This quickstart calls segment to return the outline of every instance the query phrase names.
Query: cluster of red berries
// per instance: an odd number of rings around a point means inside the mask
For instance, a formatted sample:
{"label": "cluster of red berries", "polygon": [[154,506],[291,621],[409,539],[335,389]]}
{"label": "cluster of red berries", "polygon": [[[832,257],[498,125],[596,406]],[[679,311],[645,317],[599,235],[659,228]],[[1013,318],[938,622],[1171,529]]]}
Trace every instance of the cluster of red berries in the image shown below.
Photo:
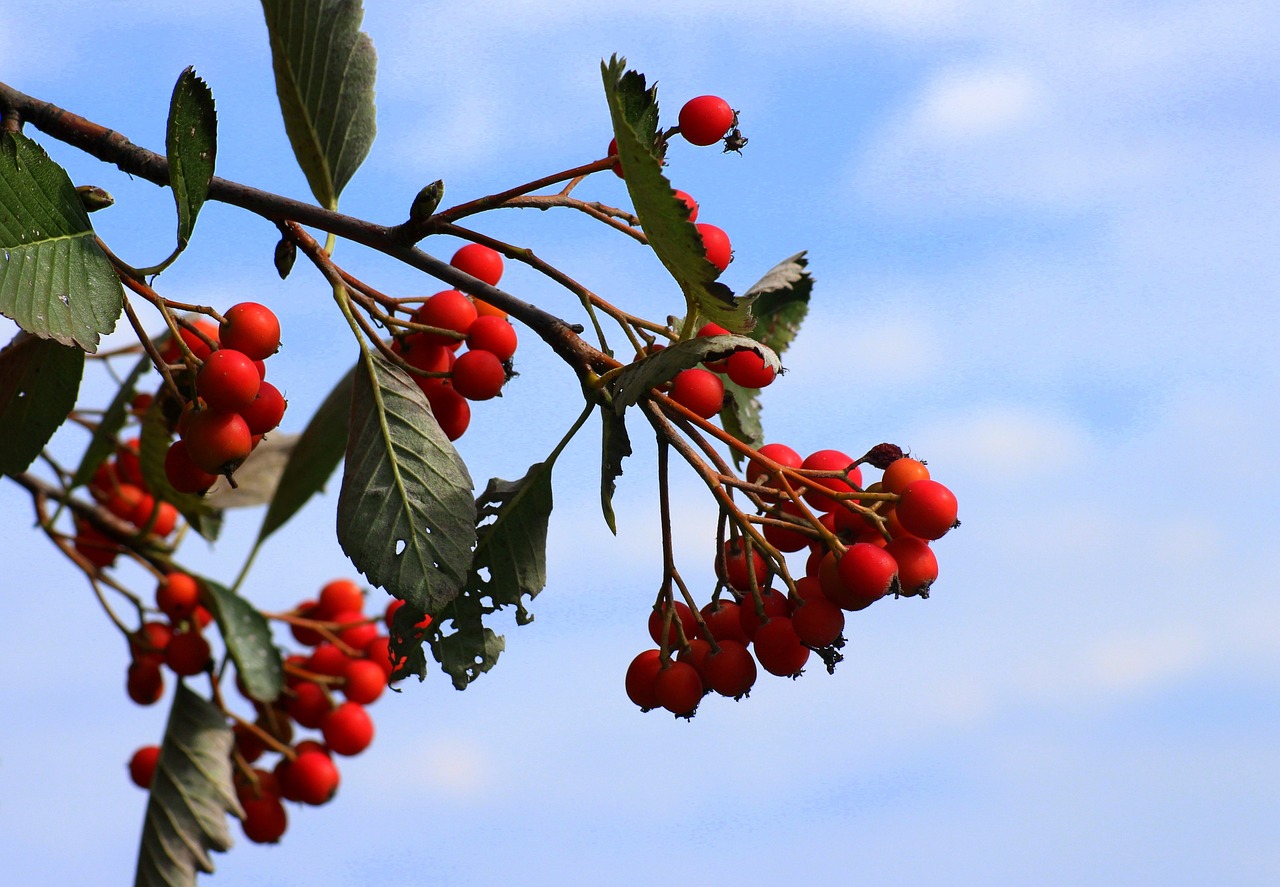
{"label": "cluster of red berries", "polygon": [[[177,509],[170,503],[156,498],[143,478],[139,458],[139,440],[135,437],[124,442],[98,468],[88,486],[90,495],[110,513],[143,532],[166,538],[176,527],[179,515]],[[118,543],[83,520],[77,518],[74,545],[77,552],[96,567],[103,568],[113,564],[121,548]]]}
{"label": "cluster of red berries", "polygon": [[[754,350],[740,350],[725,358],[703,362],[702,367],[692,367],[681,371],[672,379],[669,393],[671,398],[702,418],[710,419],[718,414],[724,406],[725,388],[722,377],[726,377],[739,386],[752,389],[760,389],[771,385],[776,376],[775,370]],[[716,323],[707,323],[696,334],[702,337],[729,334],[728,330]]]}
{"label": "cluster of red berries", "polygon": [[[457,440],[468,429],[471,418],[470,401],[488,400],[498,396],[511,375],[511,361],[517,347],[517,335],[505,312],[483,300],[451,288],[431,296],[412,314],[411,321],[433,330],[414,332],[393,341],[392,350],[403,358],[408,365],[426,375],[414,374],[414,379],[426,396],[437,421],[450,440]],[[501,278],[504,268],[502,256],[490,247],[473,243],[460,248],[450,262],[453,266],[490,285],[496,285]],[[464,342],[467,350],[459,352]]]}
{"label": "cluster of red berries", "polygon": [[[739,150],[746,142],[737,129],[738,115],[725,100],[717,96],[706,95],[693,98],[683,105],[678,116],[679,125],[677,130],[686,141],[696,146],[707,146],[723,141],[727,150]],[[688,221],[694,224],[702,240],[707,260],[721,272],[726,270],[733,257],[731,242],[726,232],[715,225],[697,222],[699,204],[686,192],[678,190],[674,193],[689,209]],[[610,168],[619,178],[626,178],[620,159],[615,160]],[[609,144],[607,152],[608,157],[617,157],[616,137]]]}
{"label": "cluster of red berries", "polygon": [[[375,728],[366,707],[382,695],[392,674],[388,636],[381,631],[379,622],[389,623],[400,601],[394,601],[381,618],[364,615],[364,592],[354,581],[339,579],[325,585],[316,599],[305,600],[282,618],[290,624],[293,638],[310,652],[290,655],[284,661],[286,684],[279,698],[265,703],[240,693],[254,706],[254,720],[233,717],[233,760],[238,798],[246,814],[241,826],[247,838],[256,843],[276,843],[288,827],[284,800],[321,806],[334,796],[341,777],[335,756],[354,756],[371,744]],[[129,695],[142,704],[151,704],[163,693],[159,662],[183,676],[209,669],[211,660],[208,644],[180,643],[202,623],[199,582],[181,573],[169,575],[157,590],[156,604],[172,623],[148,622],[134,635],[134,663],[130,668]],[[128,767],[134,783],[149,788],[160,749],[146,745],[135,753]],[[135,695],[134,673],[143,661],[155,664],[157,677],[144,696]],[[270,770],[260,765],[264,755],[274,752],[281,756]],[[320,731],[320,738],[298,738],[295,727]]]}
{"label": "cluster of red berries", "polygon": [[[279,426],[287,405],[282,393],[265,379],[265,361],[280,347],[280,322],[271,309],[254,302],[242,302],[228,309],[220,326],[197,322],[203,333],[218,345],[215,350],[200,336],[183,327],[181,337],[200,364],[194,379],[195,398],[188,403],[177,423],[179,439],[170,446],[165,458],[165,472],[170,484],[179,492],[202,494],[222,475],[232,473],[248,456],[264,435]],[[171,339],[162,355],[170,364],[180,360],[179,344]]]}
{"label": "cluster of red berries", "polygon": [[[957,500],[948,488],[930,478],[925,463],[905,456],[893,445],[880,445],[858,461],[836,450],[820,450],[804,458],[784,444],[768,444],[757,452],[780,467],[808,473],[801,484],[789,473],[785,484],[777,467],[752,459],[746,475],[767,507],[761,514],[765,539],[781,553],[808,551],[804,573],[790,593],[774,589],[769,561],[740,537],[727,541],[717,561],[717,573],[730,596],[711,600],[697,615],[681,600],[669,609],[656,606],[649,620],[649,633],[659,648],[644,651],[631,662],[624,681],[629,698],[643,709],[665,708],[678,716],[691,717],[705,692],[740,698],[755,684],[758,665],[776,676],[797,677],[815,651],[832,671],[844,642],[845,613],[862,610],[889,594],[926,597],[939,572],[930,544],[957,525]],[[860,462],[884,468],[881,479],[863,489]],[[788,485],[826,532],[817,535],[800,505],[787,493]],[[867,499],[861,510],[848,506],[852,493],[884,494]],[[678,651],[675,660],[663,651]]]}

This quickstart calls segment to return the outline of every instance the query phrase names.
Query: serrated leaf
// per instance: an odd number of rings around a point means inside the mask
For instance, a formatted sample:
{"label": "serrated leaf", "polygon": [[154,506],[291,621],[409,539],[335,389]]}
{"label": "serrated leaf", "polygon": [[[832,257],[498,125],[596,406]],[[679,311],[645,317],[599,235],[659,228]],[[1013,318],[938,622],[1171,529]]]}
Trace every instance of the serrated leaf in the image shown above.
{"label": "serrated leaf", "polygon": [[355,368],[342,377],[315,412],[297,441],[268,508],[258,535],[258,542],[264,540],[291,519],[313,495],[322,490],[346,451]]}
{"label": "serrated leaf", "polygon": [[136,389],[137,382],[151,365],[149,357],[144,354],[123,381],[101,419],[72,479],[72,486],[79,486],[89,483],[99,466],[114,453],[117,435],[125,423]]}
{"label": "serrated leaf", "polygon": [[660,152],[655,148],[658,114],[656,89],[646,88],[645,79],[639,72],[625,70],[625,60],[615,56],[608,62],[602,62],[602,75],[620,162],[625,173],[625,182],[636,214],[654,252],[681,288],[690,310],[735,332],[745,332],[751,328],[750,298],[735,297],[729,288],[718,282],[719,270],[707,260],[701,236],[688,218],[688,209],[662,172]]}
{"label": "serrated leaf", "polygon": [[123,308],[123,291],[112,266],[96,242],[89,218],[66,172],[51,160],[40,146],[20,133],[0,132],[0,312],[30,333],[95,353],[101,336],[112,331]]}
{"label": "serrated leaf", "polygon": [[612,505],[612,499],[616,489],[616,479],[623,474],[622,462],[632,451],[623,415],[617,412],[610,405],[602,404],[599,409],[602,421],[602,448],[600,493],[602,512],[607,525],[613,534],[617,536],[616,518]]}
{"label": "serrated leaf", "polygon": [[706,361],[715,361],[741,350],[754,350],[776,372],[782,369],[777,356],[767,347],[750,337],[730,334],[698,337],[673,344],[625,367],[615,379],[611,389],[615,411],[620,412],[646,395],[651,389],[672,379],[680,372]]}
{"label": "serrated leaf", "polygon": [[[476,538],[472,482],[466,467],[431,413],[426,397],[411,377],[376,353],[365,352],[354,370],[349,431],[343,479],[338,504],[338,539],[345,553],[370,582],[405,600],[414,613],[439,613],[464,587]],[[407,655],[409,651],[393,645],[396,655]]]}
{"label": "serrated leaf", "polygon": [[226,815],[244,816],[233,787],[231,756],[234,737],[221,711],[179,682],[153,777],[140,846],[134,887],[196,887],[198,872],[212,873],[215,869],[209,851],[224,852],[233,845]]}
{"label": "serrated leaf", "polygon": [[84,351],[21,332],[0,353],[0,430],[0,473],[15,475],[27,469],[74,408],[83,372]]}
{"label": "serrated leaf", "polygon": [[170,181],[176,202],[178,219],[178,251],[185,249],[193,231],[197,215],[206,199],[214,172],[216,153],[216,112],[212,94],[207,84],[195,74],[193,67],[187,67],[180,76],[172,93],[166,136],[166,153],[169,165]]}
{"label": "serrated leaf", "polygon": [[374,93],[376,54],[370,37],[359,29],[364,12],[360,0],[262,0],[270,41],[276,86],[286,129],[296,157],[316,199],[325,207],[336,210],[340,193],[369,152],[376,133]]}
{"label": "serrated leaf", "polygon": [[204,495],[204,500],[214,509],[245,508],[268,504],[272,501],[283,473],[298,441],[299,435],[272,431],[254,448],[247,459],[235,470],[234,477],[236,484],[234,488],[222,477]]}
{"label": "serrated leaf", "polygon": [[194,530],[211,543],[216,540],[221,528],[221,512],[213,508],[203,497],[192,494],[180,493],[170,485],[164,467],[165,456],[171,441],[170,431],[164,418],[160,401],[156,399],[144,417],[140,434],[139,451],[140,468],[146,485],[157,498],[167,501],[175,506]]}
{"label": "serrated leaf", "polygon": [[280,695],[283,679],[282,663],[279,654],[272,641],[270,627],[260,612],[246,600],[218,583],[202,577],[201,581],[209,595],[210,608],[218,624],[228,651],[236,666],[238,675],[250,697],[260,702],[272,702]]}
{"label": "serrated leaf", "polygon": [[758,323],[749,335],[773,349],[780,356],[794,339],[807,312],[814,281],[807,270],[808,263],[805,252],[800,252],[778,264],[743,295],[753,299],[752,311]]}
{"label": "serrated leaf", "polygon": [[[523,597],[534,598],[546,584],[546,546],[549,518],[553,507],[552,472],[554,460],[533,464],[520,480],[512,482],[493,477],[477,502],[477,517],[481,523],[477,531],[477,544],[467,585],[488,596],[495,608],[511,605],[517,606],[517,623],[525,624],[533,619],[524,606]],[[489,575],[486,580],[480,572],[486,569]]]}

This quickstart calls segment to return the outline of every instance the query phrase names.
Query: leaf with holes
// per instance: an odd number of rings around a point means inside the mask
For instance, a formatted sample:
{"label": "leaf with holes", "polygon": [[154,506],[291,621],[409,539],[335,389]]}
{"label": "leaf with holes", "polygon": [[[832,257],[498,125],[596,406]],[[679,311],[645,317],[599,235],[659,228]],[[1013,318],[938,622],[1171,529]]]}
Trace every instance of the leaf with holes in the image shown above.
{"label": "leaf with holes", "polygon": [[101,335],[112,332],[123,307],[123,290],[109,261],[97,243],[87,214],[66,172],[48,157],[40,146],[20,133],[0,132],[0,312],[30,333],[95,353]]}
{"label": "leaf with holes", "polygon": [[36,458],[57,429],[64,423],[75,405],[83,372],[85,352],[20,331],[0,353],[0,428],[6,429],[0,436],[0,473],[14,475],[25,471]]}
{"label": "leaf with holes", "polygon": [[[414,612],[437,614],[456,596],[465,583],[476,538],[473,486],[467,468],[434,418],[424,394],[410,376],[377,353],[365,351],[355,369],[344,472],[338,504],[337,525],[339,543],[357,569],[373,583],[409,604]],[[396,655],[408,655],[409,649],[395,649]]]}
{"label": "leaf with holes", "polygon": [[[449,674],[455,689],[463,690],[481,674],[492,668],[505,648],[505,639],[483,624],[483,616],[493,611],[481,602],[481,592],[467,588],[439,612],[432,624],[433,630],[429,638],[433,654],[445,672]],[[451,625],[454,630],[447,634],[443,630],[445,625]],[[411,668],[407,673],[415,673]]]}
{"label": "leaf with holes", "polygon": [[359,30],[363,15],[361,0],[262,0],[270,42],[277,91],[286,130],[296,157],[316,199],[326,208],[336,209],[341,192],[369,152],[376,133],[374,94],[376,55],[370,36]]}
{"label": "leaf with holes", "polygon": [[200,579],[208,595],[208,602],[221,632],[229,654],[235,663],[238,676],[249,696],[260,702],[273,702],[280,694],[283,678],[281,658],[273,643],[269,625],[261,613],[248,601],[221,585],[205,578]]}
{"label": "leaf with holes", "polygon": [[156,766],[146,811],[135,880],[136,887],[196,887],[198,872],[214,872],[210,851],[225,852],[232,843],[226,815],[244,816],[233,787],[231,753],[235,738],[220,710],[179,682]]}
{"label": "leaf with holes", "polygon": [[656,145],[658,110],[655,88],[647,88],[644,76],[634,71],[625,71],[625,60],[615,56],[608,62],[602,62],[602,75],[620,160],[631,200],[652,249],[683,291],[689,310],[736,332],[745,332],[751,328],[750,298],[734,296],[730,289],[717,281],[720,271],[707,260],[701,236],[688,218],[688,209],[662,172],[662,156]]}

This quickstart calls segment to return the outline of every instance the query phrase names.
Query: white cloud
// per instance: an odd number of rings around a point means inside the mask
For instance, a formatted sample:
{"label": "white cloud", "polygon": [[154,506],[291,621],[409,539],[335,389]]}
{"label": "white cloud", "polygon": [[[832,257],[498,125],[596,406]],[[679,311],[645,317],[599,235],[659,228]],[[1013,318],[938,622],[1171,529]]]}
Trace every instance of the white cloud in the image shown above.
{"label": "white cloud", "polygon": [[1035,79],[1024,71],[979,68],[944,72],[927,87],[914,113],[910,128],[921,139],[943,142],[960,141],[973,141],[1005,134],[1027,123],[1034,118],[1042,103],[1041,89]]}
{"label": "white cloud", "polygon": [[991,484],[1025,484],[1036,477],[1076,470],[1085,463],[1092,444],[1083,430],[1063,417],[1031,412],[1021,407],[1004,406],[927,426],[919,434],[920,445],[932,452],[945,452],[951,470]]}
{"label": "white cloud", "polygon": [[1193,671],[1203,663],[1207,654],[1207,643],[1198,633],[1185,628],[1116,636],[1099,641],[1083,653],[1081,679],[1102,691],[1120,694],[1128,694],[1174,680]]}

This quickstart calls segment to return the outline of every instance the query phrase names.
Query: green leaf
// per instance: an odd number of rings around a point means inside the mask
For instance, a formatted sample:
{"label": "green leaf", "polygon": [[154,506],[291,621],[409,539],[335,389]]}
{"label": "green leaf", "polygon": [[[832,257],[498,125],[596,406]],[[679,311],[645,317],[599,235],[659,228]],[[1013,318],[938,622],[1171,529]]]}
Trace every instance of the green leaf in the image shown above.
{"label": "green leaf", "polygon": [[[481,674],[491,669],[505,648],[505,639],[483,624],[483,616],[492,610],[483,606],[480,592],[474,589],[466,589],[439,611],[432,624],[433,632],[430,639],[433,654],[450,677],[456,689],[463,690]],[[453,627],[452,633],[444,634],[443,628],[446,623]],[[413,667],[406,670],[407,674],[420,673]],[[425,662],[420,667],[425,671]],[[406,605],[400,612],[408,610]]]}
{"label": "green leaf", "polygon": [[214,867],[209,851],[224,852],[233,845],[226,815],[244,816],[233,787],[231,755],[234,737],[221,711],[179,682],[159,755],[147,805],[134,887],[196,887],[198,872],[213,873]]}
{"label": "green leaf", "polygon": [[781,367],[776,355],[767,347],[750,337],[733,334],[697,337],[677,343],[624,367],[612,384],[613,405],[616,411],[620,412],[646,395],[654,387],[669,381],[682,370],[694,367],[705,361],[715,361],[741,350],[755,350],[776,373]]}
{"label": "green leaf", "polygon": [[694,312],[734,332],[747,332],[751,327],[750,298],[736,298],[728,288],[715,280],[721,272],[707,260],[700,235],[688,218],[688,209],[662,172],[661,152],[655,146],[658,115],[656,88],[646,88],[644,75],[625,69],[625,60],[615,56],[602,65],[602,75],[620,160],[633,206],[653,250],[683,291],[690,313]]}
{"label": "green leaf", "polygon": [[[806,269],[808,263],[805,253],[801,252],[779,263],[743,295],[753,300],[752,307],[757,323],[750,335],[772,349],[777,354],[782,354],[793,340],[807,312],[813,281]],[[744,442],[757,447],[765,441],[761,417],[760,390],[744,388],[725,378],[726,403],[720,414],[721,424],[726,431]],[[732,454],[735,464],[741,464],[744,457],[735,449]]]}
{"label": "green leaf", "polygon": [[617,534],[616,519],[612,505],[612,500],[616,487],[616,479],[623,474],[622,462],[632,451],[623,415],[617,412],[609,405],[602,404],[599,409],[602,421],[601,504],[605,520],[613,535]]}
{"label": "green leaf", "polygon": [[376,132],[374,96],[376,54],[370,37],[359,29],[364,12],[360,0],[262,0],[270,41],[277,90],[286,129],[296,157],[318,202],[323,206],[336,211],[341,191],[368,154]]}
{"label": "green leaf", "polygon": [[0,132],[0,312],[30,333],[95,353],[101,335],[111,333],[122,310],[124,293],[112,266],[96,242],[89,218],[66,172],[51,160],[39,145],[19,133]]}
{"label": "green leaf", "polygon": [[250,603],[222,585],[202,577],[201,581],[207,591],[211,610],[218,624],[228,651],[236,666],[238,675],[250,697],[260,702],[272,702],[280,695],[283,679],[282,663],[278,652],[273,644],[269,625],[260,612]]}
{"label": "green leaf", "polygon": [[[723,380],[726,394],[725,404],[719,415],[722,426],[726,432],[747,444],[756,447],[763,443],[763,428],[760,416],[761,408],[759,397],[760,389],[747,388],[736,384],[726,376]],[[731,450],[735,464],[741,464],[743,457],[737,450]]]}
{"label": "green leaf", "polygon": [[143,355],[123,381],[101,419],[72,479],[72,486],[81,486],[89,483],[100,465],[115,452],[117,435],[123,427],[136,390],[136,383],[151,365],[149,356]]}
{"label": "green leaf", "polygon": [[207,197],[215,166],[217,118],[212,94],[207,84],[195,74],[194,68],[188,66],[179,77],[172,95],[167,127],[166,150],[170,173],[170,181],[177,207],[178,223],[178,251],[186,248],[194,227],[196,218]]}
{"label": "green leaf", "polygon": [[[489,597],[495,607],[517,606],[517,623],[526,624],[533,618],[524,607],[523,597],[534,598],[546,584],[546,544],[549,518],[553,507],[552,475],[553,461],[533,464],[522,479],[512,482],[493,477],[477,502],[478,539],[468,584]],[[481,573],[488,570],[487,580]]]}
{"label": "green leaf", "polygon": [[147,486],[157,498],[170,502],[177,508],[195,531],[208,541],[215,541],[221,529],[221,512],[215,509],[201,496],[178,492],[170,485],[164,467],[165,456],[171,442],[171,435],[162,410],[161,400],[156,399],[144,417],[140,434],[139,451],[140,468]]}
{"label": "green leaf", "polygon": [[41,339],[21,331],[0,353],[0,430],[0,473],[15,475],[27,469],[74,408],[83,372],[84,352],[47,339]]}
{"label": "green leaf", "polygon": [[758,323],[749,335],[768,346],[781,356],[794,339],[807,312],[814,281],[806,269],[808,264],[805,252],[800,252],[778,264],[743,295],[753,299],[752,309]]}
{"label": "green leaf", "polygon": [[259,544],[290,520],[314,494],[321,491],[346,451],[355,368],[344,375],[316,411],[296,443],[268,508],[258,535]]}
{"label": "green leaf", "polygon": [[235,471],[234,476],[237,485],[233,488],[222,479],[203,495],[205,500],[214,509],[245,508],[269,504],[273,499],[281,477],[291,457],[299,436],[275,430],[263,437],[247,458]]}
{"label": "green leaf", "polygon": [[[410,376],[378,354],[365,351],[354,372],[349,435],[337,512],[339,543],[356,568],[373,583],[405,601],[412,613],[440,613],[465,585],[476,537],[473,486],[467,468],[434,418],[424,394]],[[410,651],[393,642],[393,655],[408,655]]]}

